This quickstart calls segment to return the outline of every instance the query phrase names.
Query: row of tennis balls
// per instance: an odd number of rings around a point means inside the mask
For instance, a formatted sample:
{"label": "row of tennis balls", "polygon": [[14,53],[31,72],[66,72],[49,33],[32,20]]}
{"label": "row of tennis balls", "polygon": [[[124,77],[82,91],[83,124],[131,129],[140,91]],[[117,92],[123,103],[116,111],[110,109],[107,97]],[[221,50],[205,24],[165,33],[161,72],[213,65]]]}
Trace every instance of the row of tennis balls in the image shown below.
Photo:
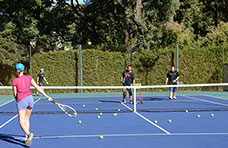
{"label": "row of tennis balls", "polygon": [[[80,124],[83,122],[80,120],[77,122]],[[117,113],[114,113],[113,116],[117,116]],[[99,116],[96,118],[100,119],[102,117]],[[103,113],[100,113],[100,115],[103,115]]]}
{"label": "row of tennis balls", "polygon": [[[159,122],[156,120],[153,122],[156,124]],[[214,117],[214,114],[209,115],[212,117]],[[171,121],[173,120],[168,120],[169,123],[173,122]],[[197,115],[197,118],[200,118],[200,115]]]}

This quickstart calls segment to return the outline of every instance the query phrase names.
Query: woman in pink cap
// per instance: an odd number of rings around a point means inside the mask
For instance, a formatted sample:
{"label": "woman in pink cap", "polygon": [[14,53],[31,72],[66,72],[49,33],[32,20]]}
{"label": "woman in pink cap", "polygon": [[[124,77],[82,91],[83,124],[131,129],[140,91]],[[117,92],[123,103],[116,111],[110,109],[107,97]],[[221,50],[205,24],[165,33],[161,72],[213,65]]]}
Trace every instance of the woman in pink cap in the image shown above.
{"label": "woman in pink cap", "polygon": [[23,64],[19,63],[16,66],[16,73],[17,77],[13,79],[12,83],[13,89],[13,94],[15,98],[17,103],[17,107],[19,120],[20,126],[24,132],[25,133],[25,137],[24,141],[29,147],[32,143],[33,133],[30,133],[30,115],[31,115],[34,103],[33,97],[31,91],[30,92],[30,87],[31,85],[35,87],[35,89],[45,96],[50,102],[53,99],[50,97],[37,85],[32,77],[28,75],[24,75],[23,73],[25,68]]}

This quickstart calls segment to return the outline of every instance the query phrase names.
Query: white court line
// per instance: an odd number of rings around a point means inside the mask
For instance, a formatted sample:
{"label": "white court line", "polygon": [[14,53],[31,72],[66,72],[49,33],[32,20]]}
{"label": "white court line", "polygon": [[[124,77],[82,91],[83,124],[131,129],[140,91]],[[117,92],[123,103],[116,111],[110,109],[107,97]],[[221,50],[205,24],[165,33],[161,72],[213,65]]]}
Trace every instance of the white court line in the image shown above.
{"label": "white court line", "polygon": [[[14,116],[8,120],[0,126],[0,129],[10,122],[17,117],[18,117],[18,114]],[[38,102],[41,98],[40,98],[34,102],[34,104]]]}
{"label": "white court line", "polygon": [[198,100],[204,102],[206,102],[218,105],[224,106],[228,106],[228,104],[218,103],[220,102],[209,101],[204,99],[194,98],[196,97],[184,96],[191,99]]}
{"label": "white court line", "polygon": [[228,101],[228,98],[221,98],[216,96],[210,95],[204,95],[202,96],[209,97],[219,99]]}
{"label": "white court line", "polygon": [[[83,105],[89,104],[93,104],[98,103],[96,104],[104,103],[102,102],[87,102],[85,103],[81,102],[75,103],[67,102],[64,104],[70,104],[68,105],[72,104]],[[47,105],[51,103],[49,103],[39,103],[39,105]]]}
{"label": "white court line", "polygon": [[32,138],[35,139],[48,139],[65,138],[82,138],[97,137],[101,136],[101,135],[105,137],[121,137],[138,136],[203,136],[201,135],[205,136],[222,135],[228,135],[228,133],[174,133],[170,134],[160,133],[144,133],[140,134],[108,134],[86,135],[75,135],[59,136],[39,136]]}
{"label": "white court line", "polygon": [[[167,134],[172,134],[163,128],[154,123],[142,115],[137,112],[133,112],[148,122],[161,130]],[[121,104],[130,110],[133,111],[133,109],[124,104]]]}
{"label": "white court line", "polygon": [[5,105],[15,100],[16,99],[13,99],[9,101],[0,105],[0,107]]}
{"label": "white court line", "polygon": [[0,129],[10,122],[15,118],[19,115],[18,114],[14,116],[7,121],[3,124],[0,126]]}

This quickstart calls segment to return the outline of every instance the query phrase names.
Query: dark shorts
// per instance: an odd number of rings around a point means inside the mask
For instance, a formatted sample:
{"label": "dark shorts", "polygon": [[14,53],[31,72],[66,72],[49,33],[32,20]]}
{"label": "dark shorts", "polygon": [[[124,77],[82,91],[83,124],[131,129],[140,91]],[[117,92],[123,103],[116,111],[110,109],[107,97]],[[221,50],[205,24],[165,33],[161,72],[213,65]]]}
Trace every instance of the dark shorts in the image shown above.
{"label": "dark shorts", "polygon": [[25,110],[29,108],[33,108],[34,104],[34,100],[32,95],[31,95],[27,97],[18,102],[17,103],[17,109],[20,110]]}
{"label": "dark shorts", "polygon": [[[123,88],[123,92],[128,91],[131,95],[133,90],[132,88],[131,88]],[[132,85],[131,84],[131,86],[132,86]]]}
{"label": "dark shorts", "polygon": [[42,84],[40,81],[39,86],[43,86],[43,82]]}

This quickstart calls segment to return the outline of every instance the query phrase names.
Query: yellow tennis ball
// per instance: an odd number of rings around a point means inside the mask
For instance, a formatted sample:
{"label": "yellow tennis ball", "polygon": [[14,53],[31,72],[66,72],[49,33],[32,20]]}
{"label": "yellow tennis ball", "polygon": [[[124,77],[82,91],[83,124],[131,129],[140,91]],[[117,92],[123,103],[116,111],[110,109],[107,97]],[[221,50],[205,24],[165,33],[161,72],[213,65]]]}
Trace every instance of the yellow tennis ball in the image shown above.
{"label": "yellow tennis ball", "polygon": [[117,113],[114,113],[113,116],[117,116]]}
{"label": "yellow tennis ball", "polygon": [[211,114],[211,117],[214,117],[214,114]]}
{"label": "yellow tennis ball", "polygon": [[91,45],[93,43],[89,41],[88,44],[89,45]]}
{"label": "yellow tennis ball", "polygon": [[78,113],[73,113],[75,115]]}
{"label": "yellow tennis ball", "polygon": [[120,109],[117,110],[120,111]]}
{"label": "yellow tennis ball", "polygon": [[80,120],[77,122],[80,124],[83,122]]}
{"label": "yellow tennis ball", "polygon": [[100,119],[100,116],[96,117],[99,119]]}
{"label": "yellow tennis ball", "polygon": [[187,113],[188,111],[189,110],[184,111]]}
{"label": "yellow tennis ball", "polygon": [[156,120],[153,122],[156,124],[159,122]]}
{"label": "yellow tennis ball", "polygon": [[99,139],[103,139],[103,138],[102,134],[100,137],[99,135]]}
{"label": "yellow tennis ball", "polygon": [[85,105],[82,106],[85,107]]}
{"label": "yellow tennis ball", "polygon": [[102,113],[99,114],[102,115]]}
{"label": "yellow tennis ball", "polygon": [[167,121],[170,123],[173,121],[169,120]]}
{"label": "yellow tennis ball", "polygon": [[200,115],[197,115],[198,118],[200,118]]}
{"label": "yellow tennis ball", "polygon": [[98,108],[95,109],[98,110]]}

